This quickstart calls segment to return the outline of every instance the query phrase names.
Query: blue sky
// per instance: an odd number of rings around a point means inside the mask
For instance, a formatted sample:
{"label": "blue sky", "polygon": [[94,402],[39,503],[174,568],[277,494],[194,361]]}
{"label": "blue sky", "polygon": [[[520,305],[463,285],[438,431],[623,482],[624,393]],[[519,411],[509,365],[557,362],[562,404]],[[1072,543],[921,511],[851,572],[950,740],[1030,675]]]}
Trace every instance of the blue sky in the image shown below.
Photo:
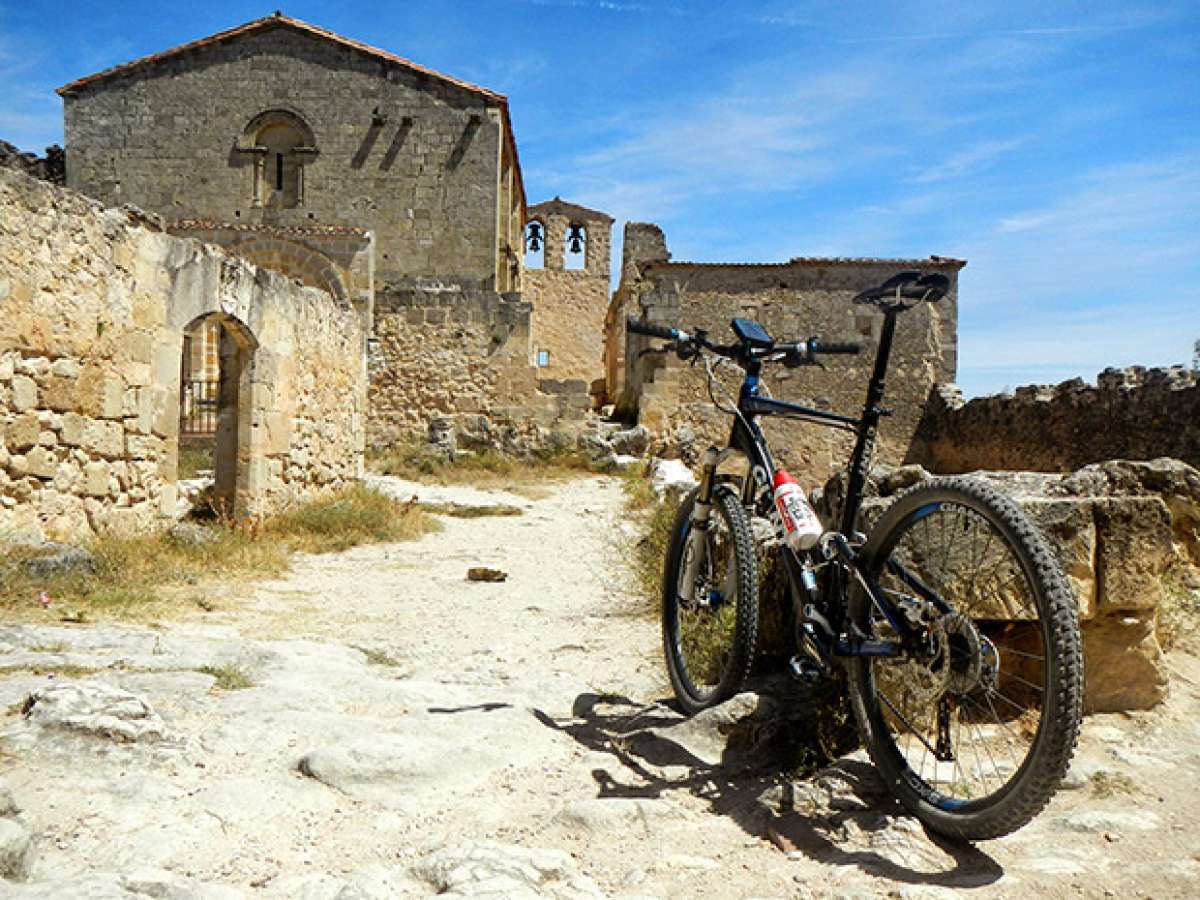
{"label": "blue sky", "polygon": [[[377,6],[289,3],[282,11],[508,94],[531,203],[558,194],[626,219],[662,224],[675,259],[710,261],[780,261],[799,255],[924,257],[932,253],[967,258],[960,282],[960,383],[970,396],[1028,383],[1092,376],[1106,365],[1189,363],[1200,327],[1200,4],[1193,0],[1139,4],[1037,2],[815,3],[586,0],[409,0]],[[265,15],[275,7],[238,3],[181,4],[134,2],[63,4],[0,0],[0,137],[32,150],[61,139],[61,105],[52,89],[79,76]]]}

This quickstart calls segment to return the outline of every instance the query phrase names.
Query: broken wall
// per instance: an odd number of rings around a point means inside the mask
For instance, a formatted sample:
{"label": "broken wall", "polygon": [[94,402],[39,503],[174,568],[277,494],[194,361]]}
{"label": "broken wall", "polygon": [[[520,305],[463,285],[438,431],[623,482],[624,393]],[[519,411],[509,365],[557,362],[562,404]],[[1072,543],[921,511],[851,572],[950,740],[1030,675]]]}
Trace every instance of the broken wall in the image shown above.
{"label": "broken wall", "polygon": [[450,418],[464,429],[478,431],[484,421],[499,425],[552,427],[564,418],[580,418],[572,410],[570,395],[539,391],[538,370],[530,364],[531,308],[518,294],[501,294],[458,284],[421,279],[408,286],[390,286],[375,295],[375,328],[370,351],[370,389],[369,446],[379,449],[427,439],[433,421]]}
{"label": "broken wall", "polygon": [[106,209],[82,196],[12,172],[0,171],[0,427],[0,532],[63,536],[113,527],[146,528],[175,515],[183,332],[197,318],[212,315],[234,326],[250,347],[237,410],[234,511],[238,514],[265,514],[356,477],[361,470],[365,392],[364,333],[354,308],[337,304],[328,294],[230,256],[213,246],[171,236],[136,210]]}
{"label": "broken wall", "polygon": [[[895,412],[882,422],[877,450],[880,462],[898,462],[904,458],[931,390],[936,383],[953,380],[956,369],[957,275],[964,261],[935,257],[919,260],[797,258],[782,264],[721,264],[670,262],[659,230],[643,224],[626,243],[626,251],[649,256],[624,260],[622,285],[610,309],[607,355],[611,364],[619,354],[624,357],[624,380],[617,398],[618,408],[669,441],[683,425],[698,435],[702,442],[723,445],[728,438],[731,416],[715,408],[708,397],[703,367],[684,364],[673,356],[642,354],[663,342],[624,333],[624,315],[639,316],[657,324],[707,329],[716,342],[732,340],[729,321],[737,316],[758,320],[775,339],[795,340],[815,336],[834,341],[856,340],[864,346],[861,355],[824,357],[825,368],[768,366],[763,379],[773,397],[854,416],[861,412],[884,317],[874,307],[853,305],[853,295],[903,270],[942,272],[951,278],[951,292],[938,304],[922,304],[899,316],[887,382],[886,405]],[[779,460],[807,483],[818,484],[847,461],[854,435],[844,431],[768,418],[762,422]],[[730,366],[722,383],[735,398],[742,373]],[[624,338],[623,354],[613,345]]]}
{"label": "broken wall", "polygon": [[1143,368],[1107,369],[1099,374],[1094,387],[1077,378],[1054,386],[1019,387],[1013,394],[983,397],[964,403],[959,390],[949,385],[930,400],[908,458],[935,472],[956,473],[979,469],[1069,472],[1086,465],[1110,459],[1147,460],[1171,456],[1200,468],[1200,374],[1181,367],[1150,369]]}

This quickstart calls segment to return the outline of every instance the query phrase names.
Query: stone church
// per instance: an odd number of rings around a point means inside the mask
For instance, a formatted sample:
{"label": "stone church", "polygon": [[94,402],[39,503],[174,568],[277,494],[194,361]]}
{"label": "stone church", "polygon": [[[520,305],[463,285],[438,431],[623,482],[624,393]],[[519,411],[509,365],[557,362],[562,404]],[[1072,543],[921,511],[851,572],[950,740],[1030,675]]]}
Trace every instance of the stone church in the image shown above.
{"label": "stone church", "polygon": [[[546,246],[560,253],[569,238],[587,264],[568,272],[551,258],[531,286],[524,281],[525,227],[530,215],[506,97],[296,19],[277,14],[63,85],[67,185],[110,205],[131,204],[158,214],[174,234],[196,237],[325,291],[357,309],[370,336],[363,353],[370,370],[369,442],[379,445],[423,435],[434,417],[463,415],[551,425],[562,417],[577,418],[588,405],[587,382],[600,374],[603,317],[608,291],[610,216],[556,201],[540,212],[535,228],[554,227]],[[215,378],[220,330],[211,322],[198,325],[185,358],[185,380]],[[535,323],[534,296],[544,323]]]}

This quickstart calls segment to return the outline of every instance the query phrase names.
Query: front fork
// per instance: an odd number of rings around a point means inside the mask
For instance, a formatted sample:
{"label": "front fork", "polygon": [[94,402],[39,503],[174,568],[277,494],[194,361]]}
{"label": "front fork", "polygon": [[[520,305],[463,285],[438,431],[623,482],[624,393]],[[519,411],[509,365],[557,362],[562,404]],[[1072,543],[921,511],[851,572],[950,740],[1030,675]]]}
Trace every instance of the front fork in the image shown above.
{"label": "front fork", "polygon": [[689,528],[683,552],[684,564],[679,595],[689,602],[695,597],[695,585],[704,561],[704,553],[706,546],[706,536],[711,523],[712,499],[716,481],[716,471],[721,462],[730,454],[730,450],[719,450],[715,447],[711,447],[703,454],[700,483],[689,521]]}

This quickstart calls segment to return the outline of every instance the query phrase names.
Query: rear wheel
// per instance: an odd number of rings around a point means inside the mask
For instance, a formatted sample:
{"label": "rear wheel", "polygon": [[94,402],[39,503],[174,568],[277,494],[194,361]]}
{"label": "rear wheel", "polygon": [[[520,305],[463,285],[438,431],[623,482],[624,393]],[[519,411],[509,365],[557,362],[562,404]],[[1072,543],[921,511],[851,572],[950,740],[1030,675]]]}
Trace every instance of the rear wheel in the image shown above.
{"label": "rear wheel", "polygon": [[[689,715],[722,702],[741,690],[753,661],[758,619],[758,584],[749,520],[735,493],[725,485],[717,485],[714,491],[709,527],[699,531],[691,520],[697,492],[689,494],[678,511],[664,568],[662,610],[663,643],[668,672],[677,701]],[[696,577],[692,589],[685,594],[684,573],[689,564],[695,566]]]}
{"label": "rear wheel", "polygon": [[[1057,561],[1036,528],[1014,504],[984,483],[964,478],[941,478],[927,482],[902,495],[881,517],[862,552],[872,581],[899,607],[925,623],[927,637],[922,648],[899,657],[854,658],[849,666],[852,704],[871,758],[904,805],[934,830],[953,837],[974,840],[998,837],[1022,827],[1047,804],[1067,770],[1078,732],[1082,698],[1082,660],[1075,602]],[[864,632],[884,641],[897,636],[863,591],[856,591],[849,604],[852,621]],[[949,611],[937,608],[935,597],[949,605]]]}

